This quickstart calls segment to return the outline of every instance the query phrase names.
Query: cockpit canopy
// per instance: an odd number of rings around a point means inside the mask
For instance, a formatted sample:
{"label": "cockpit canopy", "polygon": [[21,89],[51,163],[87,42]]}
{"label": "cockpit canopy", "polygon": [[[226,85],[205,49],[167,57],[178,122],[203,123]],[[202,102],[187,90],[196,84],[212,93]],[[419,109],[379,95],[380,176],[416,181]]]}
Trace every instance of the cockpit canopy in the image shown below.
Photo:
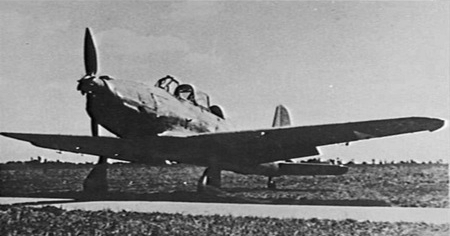
{"label": "cockpit canopy", "polygon": [[191,85],[187,84],[181,84],[176,88],[174,93],[173,95],[178,98],[183,100],[187,100],[197,105],[196,99],[195,96],[194,89]]}
{"label": "cockpit canopy", "polygon": [[197,106],[212,113],[213,114],[223,119],[224,119],[223,113],[220,107],[216,105],[211,106],[209,97],[206,93],[199,91],[194,90],[193,86],[186,84],[181,84],[175,79],[172,76],[168,75],[158,80],[155,86],[167,91],[178,99],[188,101]]}
{"label": "cockpit canopy", "polygon": [[159,79],[155,85],[155,87],[158,87],[172,94],[174,94],[174,93],[176,89],[179,85],[179,82],[171,76],[169,75],[167,75],[167,76],[160,79]]}
{"label": "cockpit canopy", "polygon": [[210,107],[210,103],[209,96],[205,93],[201,91],[196,91],[195,94],[195,99],[197,104],[203,107],[205,107],[209,108]]}

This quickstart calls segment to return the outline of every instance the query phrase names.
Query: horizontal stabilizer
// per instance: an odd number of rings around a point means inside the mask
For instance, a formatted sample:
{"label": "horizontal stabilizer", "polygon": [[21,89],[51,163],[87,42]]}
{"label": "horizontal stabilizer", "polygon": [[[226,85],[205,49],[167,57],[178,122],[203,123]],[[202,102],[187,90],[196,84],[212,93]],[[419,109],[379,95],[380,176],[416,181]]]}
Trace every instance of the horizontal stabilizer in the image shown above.
{"label": "horizontal stabilizer", "polygon": [[347,173],[348,167],[340,165],[319,164],[307,163],[279,163],[279,167],[278,174],[281,175],[341,175]]}

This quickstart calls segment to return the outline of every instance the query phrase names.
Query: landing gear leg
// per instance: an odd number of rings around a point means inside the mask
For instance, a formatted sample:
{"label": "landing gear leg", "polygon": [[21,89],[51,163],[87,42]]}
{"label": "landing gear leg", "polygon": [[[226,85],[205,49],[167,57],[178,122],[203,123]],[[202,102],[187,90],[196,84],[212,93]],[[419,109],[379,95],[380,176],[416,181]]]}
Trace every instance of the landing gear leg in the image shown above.
{"label": "landing gear leg", "polygon": [[268,180],[267,185],[268,189],[273,190],[277,189],[276,188],[276,183],[273,179],[273,177],[268,177]]}
{"label": "landing gear leg", "polygon": [[83,183],[83,190],[85,193],[94,194],[99,194],[106,193],[108,190],[107,175],[107,158],[105,157],[100,157],[98,162],[91,171],[86,178]]}
{"label": "landing gear leg", "polygon": [[206,188],[210,187],[217,188],[217,189],[221,187],[221,171],[219,168],[215,167],[208,167],[206,169],[201,177],[198,182],[197,189],[198,192],[205,192]]}

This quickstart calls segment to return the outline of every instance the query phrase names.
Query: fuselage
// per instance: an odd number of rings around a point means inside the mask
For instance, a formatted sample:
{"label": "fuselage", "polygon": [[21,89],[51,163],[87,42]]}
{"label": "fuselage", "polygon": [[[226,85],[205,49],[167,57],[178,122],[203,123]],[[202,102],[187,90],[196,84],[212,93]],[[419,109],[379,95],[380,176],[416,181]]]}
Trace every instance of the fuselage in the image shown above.
{"label": "fuselage", "polygon": [[184,136],[197,133],[202,133],[222,131],[228,131],[233,128],[226,120],[212,113],[208,107],[204,107],[193,103],[192,101],[175,96],[171,93],[162,88],[132,81],[113,79],[106,76],[101,76],[98,78],[80,79],[78,89],[89,96],[87,107],[88,114],[107,130],[121,138],[134,138],[167,134]]}
{"label": "fuselage", "polygon": [[[147,149],[146,145],[140,147],[146,150],[135,150],[147,152],[149,156],[138,155],[134,161],[147,164],[162,163],[166,160],[173,160],[177,162],[198,165],[209,166],[209,161],[202,156],[197,157],[191,153],[179,153],[175,150],[167,150],[157,143],[152,142],[151,137],[164,135],[171,136],[187,136],[196,134],[226,131],[232,131],[232,126],[223,117],[223,113],[218,114],[209,104],[209,98],[206,106],[199,105],[194,98],[184,98],[175,93],[169,91],[166,87],[152,86],[137,82],[113,79],[106,76],[84,78],[79,81],[78,90],[87,95],[87,111],[90,117],[107,130],[121,138],[140,140],[147,140],[152,148]],[[308,174],[303,165],[291,164],[287,170],[283,162],[273,162],[254,165],[246,165],[242,162],[235,162],[221,161],[216,164],[223,170],[230,170],[238,173],[264,175],[269,177],[284,175],[299,175]],[[346,173],[340,169],[338,172],[327,171],[322,174]],[[162,147],[165,151],[154,151]],[[192,87],[180,85],[178,88]],[[212,147],[205,146],[202,150]],[[183,142],[180,140],[181,147]]]}

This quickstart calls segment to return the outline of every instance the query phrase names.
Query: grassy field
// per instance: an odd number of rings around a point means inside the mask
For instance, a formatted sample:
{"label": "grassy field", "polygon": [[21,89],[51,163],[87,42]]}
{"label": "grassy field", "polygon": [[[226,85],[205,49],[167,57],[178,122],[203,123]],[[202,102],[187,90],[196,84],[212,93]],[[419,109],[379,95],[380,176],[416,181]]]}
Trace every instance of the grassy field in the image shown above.
{"label": "grassy field", "polygon": [[[259,176],[247,176],[225,171],[222,174],[223,190],[229,193],[227,198],[220,201],[233,201],[238,202],[243,199],[263,203],[341,205],[380,205],[410,207],[428,207],[447,208],[449,204],[449,187],[448,164],[391,164],[387,165],[353,165],[347,174],[340,176],[326,176],[308,177],[290,176],[276,178],[279,190],[275,191],[266,190],[266,178]],[[159,198],[169,198],[173,200],[190,201],[199,196],[195,195],[197,181],[204,168],[189,166],[157,167],[132,164],[114,164],[109,166],[108,175],[110,191],[120,196],[132,194],[150,200],[162,200]],[[83,180],[93,165],[85,164],[44,164],[0,165],[0,196],[60,196],[57,194],[67,192],[71,194],[81,191]]]}
{"label": "grassy field", "polygon": [[346,220],[341,221],[312,219],[287,219],[221,216],[217,215],[211,216],[199,216],[157,213],[114,212],[106,210],[102,211],[84,211],[78,210],[68,211],[53,207],[33,208],[21,206],[14,206],[0,205],[0,235],[7,235],[198,235],[324,235],[449,235],[449,224],[408,223],[404,222],[395,223]]}

